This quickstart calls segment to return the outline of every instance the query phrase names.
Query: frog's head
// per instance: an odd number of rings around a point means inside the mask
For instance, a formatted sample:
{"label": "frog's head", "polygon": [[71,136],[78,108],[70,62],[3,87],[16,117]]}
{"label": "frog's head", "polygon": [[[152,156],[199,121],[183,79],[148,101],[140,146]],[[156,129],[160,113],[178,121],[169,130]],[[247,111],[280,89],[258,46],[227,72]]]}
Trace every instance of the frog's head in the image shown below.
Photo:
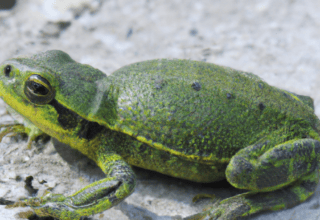
{"label": "frog's head", "polygon": [[106,125],[111,124],[116,120],[117,114],[116,108],[117,102],[117,92],[109,82],[105,74],[98,70],[90,66],[78,63],[71,59],[69,55],[61,51],[55,50],[37,54],[36,55],[20,57],[7,60],[0,65],[0,97],[10,106],[23,116],[31,121],[36,125],[43,129],[48,129],[55,126],[61,127],[61,122],[65,121],[64,126],[68,128],[74,117],[79,118],[79,116],[89,121],[97,122]]}

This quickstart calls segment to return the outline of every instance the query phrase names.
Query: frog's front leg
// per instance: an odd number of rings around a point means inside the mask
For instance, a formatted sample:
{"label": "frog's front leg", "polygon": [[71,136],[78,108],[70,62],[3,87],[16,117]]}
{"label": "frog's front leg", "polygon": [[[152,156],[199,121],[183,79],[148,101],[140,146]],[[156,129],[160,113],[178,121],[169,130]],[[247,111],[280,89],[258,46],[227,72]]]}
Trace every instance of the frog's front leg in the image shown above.
{"label": "frog's front leg", "polygon": [[291,207],[304,201],[314,193],[319,180],[319,164],[320,142],[312,139],[302,139],[287,142],[283,144],[273,147],[266,143],[250,146],[239,151],[231,160],[226,170],[226,176],[228,181],[237,188],[252,190],[250,192],[238,195],[221,201],[205,212],[186,218],[187,219],[200,219],[225,220],[236,219],[241,216],[245,216],[265,210],[277,210]]}
{"label": "frog's front leg", "polygon": [[28,138],[27,149],[31,149],[32,142],[38,138],[39,137],[50,137],[43,132],[33,124],[30,121],[29,123],[25,120],[24,124],[16,123],[17,122],[10,124],[4,124],[0,125],[0,128],[4,128],[0,133],[0,143],[4,137],[9,134],[12,136],[19,135],[17,134],[23,133],[28,135]]}
{"label": "frog's front leg", "polygon": [[38,216],[50,216],[65,220],[69,220],[78,219],[82,216],[87,216],[102,212],[116,205],[132,193],[135,187],[135,175],[130,166],[118,155],[114,153],[109,153],[99,157],[97,162],[101,169],[106,173],[107,177],[101,180],[95,182],[87,186],[70,196],[66,197],[62,195],[53,195],[49,194],[39,199],[35,198],[28,200],[24,205],[30,205]]}

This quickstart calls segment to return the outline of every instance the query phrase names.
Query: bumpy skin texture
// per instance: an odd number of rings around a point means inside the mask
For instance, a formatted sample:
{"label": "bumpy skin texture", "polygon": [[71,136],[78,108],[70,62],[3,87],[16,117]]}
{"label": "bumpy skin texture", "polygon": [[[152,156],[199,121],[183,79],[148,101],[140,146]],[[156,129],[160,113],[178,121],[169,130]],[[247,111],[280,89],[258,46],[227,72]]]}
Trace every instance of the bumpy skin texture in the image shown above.
{"label": "bumpy skin texture", "polygon": [[313,194],[318,182],[318,171],[320,147],[319,137],[320,123],[314,113],[312,98],[304,96],[300,96],[268,85],[255,75],[212,64],[197,61],[164,59],[147,61],[129,65],[119,69],[109,76],[94,68],[75,62],[63,51],[48,51],[36,55],[11,59],[4,62],[0,68],[0,96],[9,106],[26,119],[25,126],[15,124],[7,127],[0,135],[0,139],[9,132],[26,132],[32,136],[31,141],[38,134],[46,133],[78,150],[96,162],[106,174],[106,178],[91,184],[71,196],[55,195],[49,194],[40,198],[32,198],[19,205],[30,205],[39,216],[51,216],[62,219],[75,219],[104,211],[117,204],[133,192],[135,185],[135,177],[130,164],[176,177],[199,182],[212,182],[226,178],[234,187],[251,190],[249,192],[214,203],[213,208],[185,219],[234,219],[264,210],[274,210],[286,208],[302,202]]}

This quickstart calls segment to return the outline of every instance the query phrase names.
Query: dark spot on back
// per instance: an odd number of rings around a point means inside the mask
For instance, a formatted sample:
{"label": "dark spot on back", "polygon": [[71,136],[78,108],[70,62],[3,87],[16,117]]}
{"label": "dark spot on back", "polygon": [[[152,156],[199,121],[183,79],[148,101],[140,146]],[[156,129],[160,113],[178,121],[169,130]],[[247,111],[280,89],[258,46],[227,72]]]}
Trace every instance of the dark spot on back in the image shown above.
{"label": "dark spot on back", "polygon": [[288,93],[287,95],[284,91],[283,94],[286,98],[289,98]]}
{"label": "dark spot on back", "polygon": [[233,96],[229,93],[227,93],[227,99],[231,99],[232,97]]}
{"label": "dark spot on back", "polygon": [[259,103],[259,105],[258,105],[260,110],[263,111],[265,109],[265,105],[263,103]]}
{"label": "dark spot on back", "polygon": [[198,91],[202,88],[201,87],[200,83],[196,82],[194,82],[191,87],[195,90]]}
{"label": "dark spot on back", "polygon": [[167,83],[165,80],[155,80],[154,85],[157,90],[158,88],[158,90],[163,88]]}

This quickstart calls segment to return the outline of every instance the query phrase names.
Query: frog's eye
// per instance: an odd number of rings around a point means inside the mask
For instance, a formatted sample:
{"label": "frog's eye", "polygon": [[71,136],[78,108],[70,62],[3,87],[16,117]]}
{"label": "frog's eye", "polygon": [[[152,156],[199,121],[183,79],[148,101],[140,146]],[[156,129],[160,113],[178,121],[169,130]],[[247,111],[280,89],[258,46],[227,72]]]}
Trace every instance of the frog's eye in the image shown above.
{"label": "frog's eye", "polygon": [[9,65],[8,65],[4,67],[4,72],[6,77],[9,77],[12,69],[13,68]]}
{"label": "frog's eye", "polygon": [[38,104],[46,104],[50,102],[54,97],[54,91],[51,86],[49,82],[44,78],[39,75],[31,75],[28,79],[25,84],[25,88],[24,90],[25,94],[29,100],[33,103]]}

